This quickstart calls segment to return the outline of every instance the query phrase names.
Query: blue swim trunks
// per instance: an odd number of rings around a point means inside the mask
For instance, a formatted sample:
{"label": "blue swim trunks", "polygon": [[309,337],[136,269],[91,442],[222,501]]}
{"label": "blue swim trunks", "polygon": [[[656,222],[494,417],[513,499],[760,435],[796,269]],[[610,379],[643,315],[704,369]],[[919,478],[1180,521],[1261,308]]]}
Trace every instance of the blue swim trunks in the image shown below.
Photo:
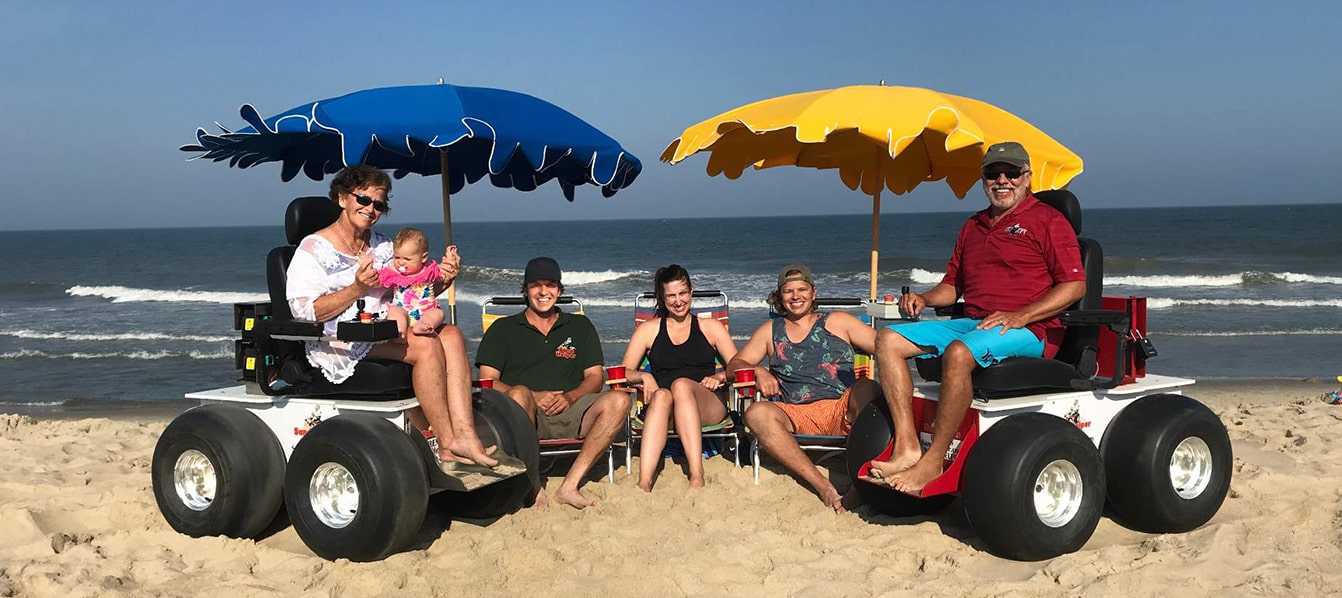
{"label": "blue swim trunks", "polygon": [[981,320],[966,318],[946,319],[892,325],[886,326],[920,348],[935,349],[916,357],[927,358],[940,356],[952,341],[959,340],[970,349],[981,367],[986,367],[1010,357],[1042,357],[1046,344],[1027,329],[1012,329],[1002,335],[1000,326],[985,331],[976,328]]}

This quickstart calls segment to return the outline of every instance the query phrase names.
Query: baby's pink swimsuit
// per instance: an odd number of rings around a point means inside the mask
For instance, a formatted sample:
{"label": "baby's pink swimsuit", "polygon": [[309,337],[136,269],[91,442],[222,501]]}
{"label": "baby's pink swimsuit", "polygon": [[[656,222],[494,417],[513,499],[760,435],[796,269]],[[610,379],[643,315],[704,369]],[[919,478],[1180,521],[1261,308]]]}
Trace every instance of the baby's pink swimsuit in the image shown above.
{"label": "baby's pink swimsuit", "polygon": [[425,311],[439,308],[434,291],[434,282],[440,278],[439,268],[436,262],[428,262],[419,273],[412,275],[403,274],[390,267],[379,270],[379,281],[385,287],[394,288],[393,303],[406,310],[412,322],[418,322]]}

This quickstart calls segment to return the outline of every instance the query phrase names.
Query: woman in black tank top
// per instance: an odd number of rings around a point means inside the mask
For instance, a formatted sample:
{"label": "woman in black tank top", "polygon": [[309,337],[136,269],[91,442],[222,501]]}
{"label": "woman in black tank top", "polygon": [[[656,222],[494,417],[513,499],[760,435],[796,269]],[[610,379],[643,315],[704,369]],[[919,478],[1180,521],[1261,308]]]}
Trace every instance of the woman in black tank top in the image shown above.
{"label": "woman in black tank top", "polygon": [[[684,268],[674,264],[657,270],[654,281],[658,317],[639,325],[632,337],[623,360],[630,384],[642,384],[645,399],[644,428],[640,450],[639,487],[649,492],[674,418],[675,429],[685,450],[691,488],[704,486],[701,426],[720,422],[726,415],[725,403],[714,391],[726,388],[726,373],[717,371],[717,359],[726,364],[735,354],[736,348],[723,324],[715,319],[700,319],[691,311],[692,285]],[[646,355],[651,372],[641,371],[641,364]]]}

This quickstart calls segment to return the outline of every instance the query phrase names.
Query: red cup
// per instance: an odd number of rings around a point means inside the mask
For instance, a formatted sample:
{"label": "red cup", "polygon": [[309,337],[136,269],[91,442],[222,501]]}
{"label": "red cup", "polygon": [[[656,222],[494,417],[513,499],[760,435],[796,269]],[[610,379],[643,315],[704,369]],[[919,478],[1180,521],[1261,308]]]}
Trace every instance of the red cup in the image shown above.
{"label": "red cup", "polygon": [[606,370],[607,374],[607,379],[613,388],[619,388],[623,387],[626,380],[626,371],[625,366],[621,365],[608,367]]}
{"label": "red cup", "polygon": [[895,299],[894,295],[884,295],[883,300],[884,298],[884,303],[889,304],[894,303]]}
{"label": "red cup", "polygon": [[493,389],[494,379],[481,379],[472,382],[472,386],[483,389]]}
{"label": "red cup", "polygon": [[738,387],[740,396],[748,398],[753,397],[755,389],[753,385],[755,381],[755,372],[753,367],[735,370],[733,373]]}

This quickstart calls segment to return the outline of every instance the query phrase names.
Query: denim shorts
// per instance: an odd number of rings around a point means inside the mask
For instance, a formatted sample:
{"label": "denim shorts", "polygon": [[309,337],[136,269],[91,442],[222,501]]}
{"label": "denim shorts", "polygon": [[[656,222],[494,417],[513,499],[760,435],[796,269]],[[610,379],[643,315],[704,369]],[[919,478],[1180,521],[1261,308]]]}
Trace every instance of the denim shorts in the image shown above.
{"label": "denim shorts", "polygon": [[976,329],[981,319],[958,318],[946,320],[934,320],[886,326],[915,345],[928,351],[917,358],[927,358],[940,356],[951,342],[958,340],[968,347],[981,367],[986,367],[1010,357],[1042,357],[1045,347],[1044,341],[1025,328],[1007,330],[1003,335],[1000,326],[985,330]]}

